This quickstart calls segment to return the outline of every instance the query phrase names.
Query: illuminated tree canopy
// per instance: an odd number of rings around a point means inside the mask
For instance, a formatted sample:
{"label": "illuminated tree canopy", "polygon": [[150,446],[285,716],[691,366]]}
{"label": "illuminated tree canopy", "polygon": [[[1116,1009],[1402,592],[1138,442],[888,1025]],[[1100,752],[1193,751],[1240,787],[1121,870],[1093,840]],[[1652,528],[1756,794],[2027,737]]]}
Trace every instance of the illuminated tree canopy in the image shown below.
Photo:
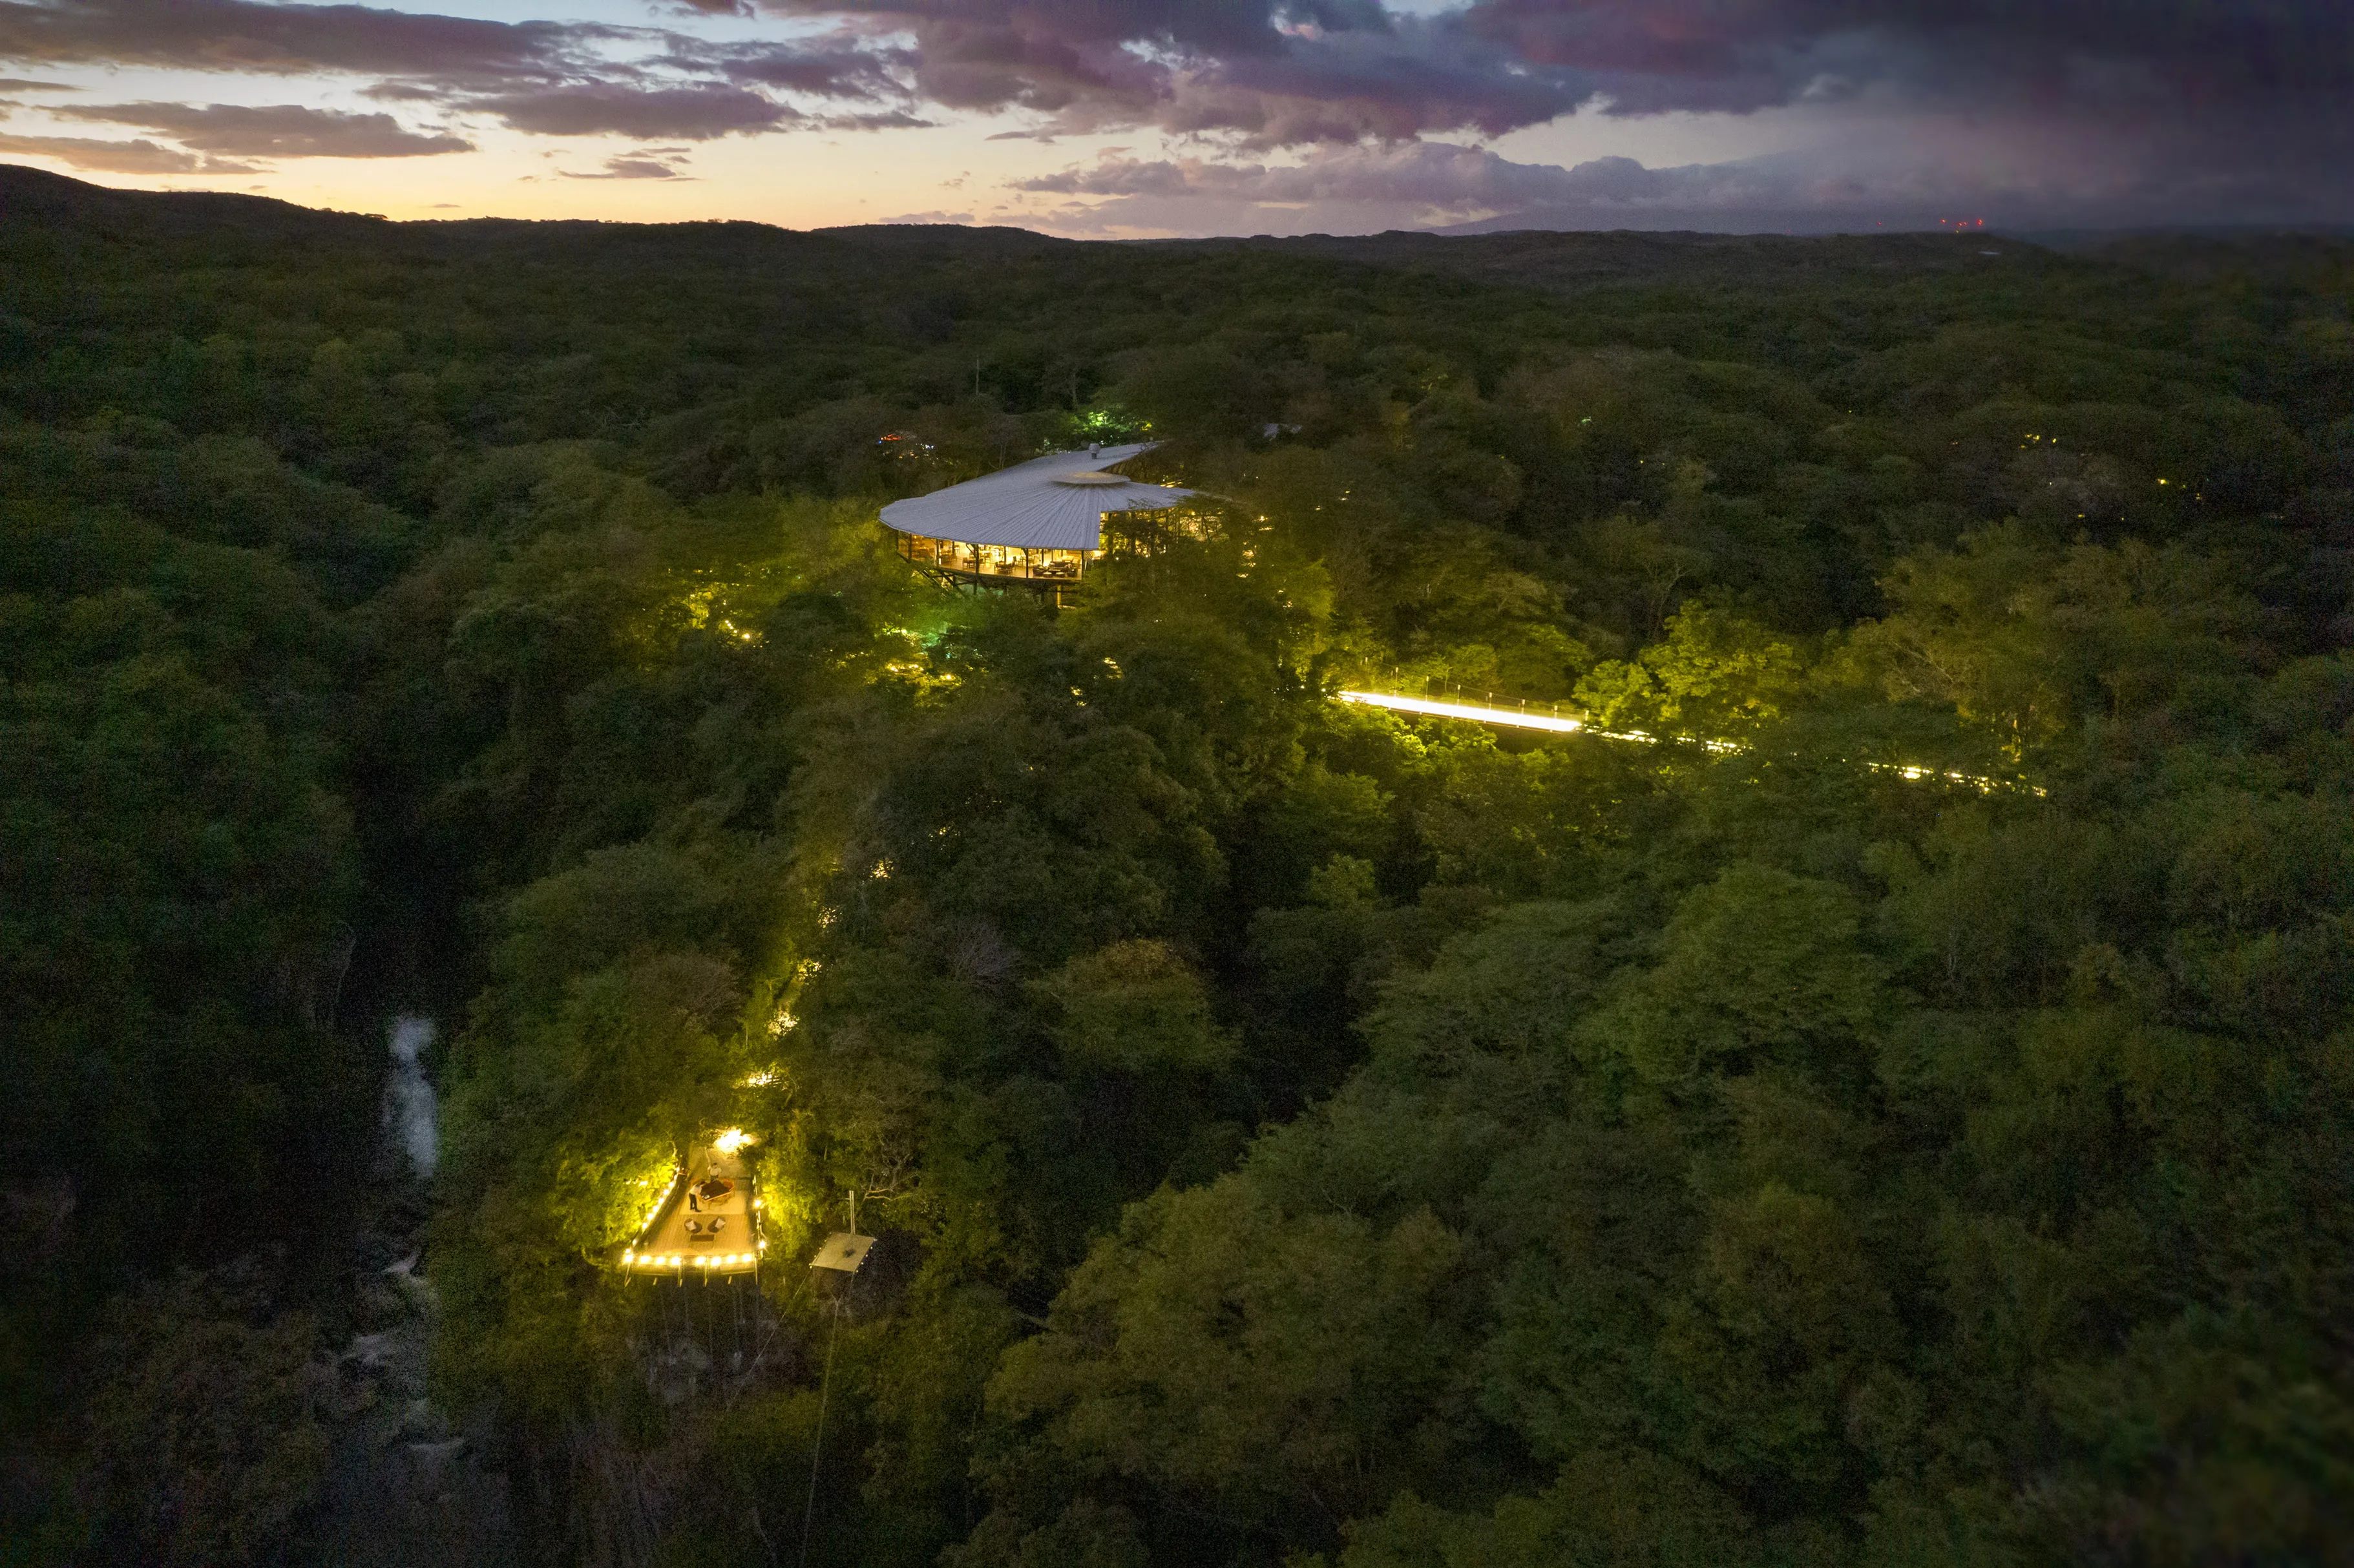
{"label": "illuminated tree canopy", "polygon": [[[1644,270],[1585,271],[1523,235],[1407,261],[1368,241],[1082,246],[751,229],[396,225],[168,198],[143,227],[71,207],[0,219],[0,900],[10,1534],[64,1562],[334,1561],[358,1373],[338,1350],[400,1309],[384,1269],[413,1245],[436,1299],[429,1385],[534,1560],[761,1563],[864,1565],[2000,1564],[2322,1561],[2338,1548],[2354,1427],[2354,397],[2343,247],[2254,243],[2021,256],[1997,279],[1936,237],[1761,244],[1754,276],[1646,240]],[[1194,490],[1186,526],[1095,560],[1068,604],[944,595],[896,555],[877,509],[1034,455],[1150,429],[1138,477]],[[733,1371],[654,1286],[615,1266],[688,1150],[729,1128],[759,1182],[765,1359]],[[429,1191],[372,1164],[387,1017],[430,1014],[446,1140]],[[1578,710],[1635,741],[1490,728],[1333,702],[1351,688]],[[870,1259],[844,1284],[801,1266],[854,1201]]]}

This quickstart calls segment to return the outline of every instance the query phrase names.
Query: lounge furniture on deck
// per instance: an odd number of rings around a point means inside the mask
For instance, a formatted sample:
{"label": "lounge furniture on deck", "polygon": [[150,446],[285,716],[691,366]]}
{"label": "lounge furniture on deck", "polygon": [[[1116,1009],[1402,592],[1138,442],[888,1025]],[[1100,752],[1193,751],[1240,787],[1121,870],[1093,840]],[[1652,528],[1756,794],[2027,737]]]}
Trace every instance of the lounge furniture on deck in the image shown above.
{"label": "lounge furniture on deck", "polygon": [[[621,1253],[620,1265],[625,1270],[687,1277],[755,1272],[758,1266],[765,1244],[758,1223],[759,1199],[748,1165],[735,1156],[705,1144],[695,1148],[634,1243]],[[689,1207],[690,1191],[700,1209]]]}

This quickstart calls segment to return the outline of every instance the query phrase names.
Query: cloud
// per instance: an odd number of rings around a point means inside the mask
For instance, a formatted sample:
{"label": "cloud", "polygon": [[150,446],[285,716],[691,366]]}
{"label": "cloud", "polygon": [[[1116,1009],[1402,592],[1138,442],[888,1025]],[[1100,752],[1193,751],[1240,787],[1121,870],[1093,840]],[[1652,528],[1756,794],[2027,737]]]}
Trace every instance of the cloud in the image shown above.
{"label": "cloud", "polygon": [[567,171],[558,171],[565,178],[598,180],[634,179],[691,179],[661,157],[650,154],[630,155],[624,154],[607,158],[601,173],[583,174]]}
{"label": "cloud", "polygon": [[1227,163],[1206,158],[1150,159],[1109,155],[1047,175],[1013,182],[1013,188],[1028,193],[1110,198],[1116,203],[1208,203],[1229,207],[1314,208],[1322,216],[1338,207],[1371,207],[1402,215],[1423,226],[1541,207],[1582,207],[1598,218],[1632,217],[1649,208],[1739,210],[1788,198],[1787,182],[1735,164],[1654,170],[1625,157],[1603,158],[1574,166],[1514,163],[1484,149],[1425,141],[1385,147],[1320,149],[1298,164]]}
{"label": "cloud", "polygon": [[[1032,111],[1052,134],[1138,127],[1230,136],[1254,148],[1471,130],[1493,135],[1587,107],[1618,116],[1674,111],[1746,111],[1772,106],[1872,96],[1945,107],[2076,106],[2088,114],[2165,107],[2204,117],[2276,112],[2285,100],[2342,126],[2354,78],[2354,9],[2340,0],[2269,0],[2266,5],[2126,5],[2109,0],[1486,0],[1429,16],[1394,15],[1371,0],[888,0],[848,13],[874,35],[904,34],[916,41],[912,82],[922,96],[947,108]],[[766,0],[771,11],[799,16],[843,16],[841,0]]]}
{"label": "cloud", "polygon": [[71,92],[83,90],[80,88],[69,84],[38,80],[7,78],[0,78],[0,91],[52,91]]}
{"label": "cloud", "polygon": [[[2354,5],[2339,0],[1471,0],[1425,15],[1391,11],[1379,0],[651,0],[644,26],[451,16],[372,6],[233,0],[0,0],[0,63],[357,77],[374,100],[487,114],[526,134],[707,139],[791,130],[908,130],[962,113],[1018,114],[1034,140],[1140,129],[1237,160],[1308,148],[1320,178],[1348,183],[1320,153],[1353,147],[1372,156],[1439,137],[1435,166],[1458,163],[1445,142],[1492,137],[1564,118],[1793,109],[1855,136],[1909,122],[2008,127],[2038,143],[2013,162],[2072,169],[2092,189],[2190,219],[2249,209],[2343,216],[2354,155]],[[1861,210],[1903,182],[1880,166],[1792,174],[1787,204],[1755,166],[1639,195],[1565,186],[1543,198],[1564,211],[1730,211],[1731,192],[1765,212]],[[2006,189],[2009,173],[1932,158],[1917,171],[1915,202]],[[1480,185],[1544,181],[1488,169],[1444,200],[1330,196],[1307,198],[1438,214],[1474,211]],[[1117,196],[1067,193],[1081,202],[1253,203],[1257,198],[1201,189]],[[783,24],[783,37],[747,36],[751,17]],[[699,18],[727,17],[723,36],[704,36]]]}
{"label": "cloud", "polygon": [[439,102],[446,94],[445,90],[416,82],[387,80],[378,82],[360,90],[360,95],[374,101],[392,102]]}
{"label": "cloud", "polygon": [[[283,73],[348,71],[441,90],[489,90],[493,81],[672,90],[700,81],[981,111],[1028,111],[1063,132],[1134,126],[1228,136],[1259,148],[1471,130],[1492,135],[1591,106],[1609,114],[1731,111],[1872,95],[1987,111],[2015,105],[2277,117],[2286,102],[2344,124],[2354,87],[2354,8],[2338,0],[2141,5],[2100,0],[1481,0],[1432,16],[1400,15],[1364,0],[760,0],[767,14],[831,25],[832,34],[788,41],[703,39],[674,28],[457,17],[352,5],[270,4],[244,0],[0,0],[0,59]],[[671,0],[658,8],[678,16],[748,15],[749,0]]]}
{"label": "cloud", "polygon": [[205,157],[143,139],[125,142],[82,138],[0,135],[0,154],[52,158],[84,171],[137,175],[254,172],[251,164]]}
{"label": "cloud", "polygon": [[877,131],[937,127],[941,122],[917,117],[900,111],[826,116],[817,122],[824,129],[845,131]]}
{"label": "cloud", "polygon": [[558,70],[579,61],[586,45],[615,29],[546,22],[508,23],[397,11],[362,5],[277,5],[237,0],[0,0],[0,58],[55,64],[91,64],[296,75],[325,70],[395,76],[525,75]]}
{"label": "cloud", "polygon": [[759,92],[723,83],[644,88],[601,82],[466,97],[456,101],[460,108],[493,114],[513,129],[538,134],[571,136],[614,133],[638,138],[675,138],[695,141],[772,129],[802,118],[799,111]]}
{"label": "cloud", "polygon": [[1024,194],[1071,197],[1047,222],[1063,232],[1203,234],[1216,233],[1363,232],[1394,228],[1608,229],[1823,230],[1925,227],[1965,217],[2009,227],[2164,221],[2191,200],[2218,214],[2263,222],[2308,198],[2295,183],[2256,174],[2207,177],[2195,189],[2179,173],[2154,174],[2133,160],[2057,165],[2028,138],[2029,155],[2004,162],[1999,140],[1968,143],[1943,126],[1924,136],[1895,128],[1862,143],[1723,163],[1654,168],[1620,156],[1567,165],[1511,162],[1487,149],[1434,142],[1313,149],[1297,163],[1267,164],[1202,157],[1147,159],[1119,154],[1010,185]]}
{"label": "cloud", "polygon": [[319,157],[369,158],[442,154],[472,150],[473,143],[459,136],[406,131],[389,114],[335,111],[294,105],[258,107],[217,104],[204,106],[150,102],[103,106],[61,106],[49,111],[53,115],[83,121],[122,124],[168,133],[195,152],[241,157]]}
{"label": "cloud", "polygon": [[850,36],[794,43],[705,39],[668,28],[546,21],[503,22],[345,5],[268,4],[241,0],[0,0],[0,59],[288,75],[345,73],[381,78],[370,93],[384,100],[418,101],[501,90],[602,95],[715,93],[728,86],[768,86],[824,97],[866,99],[906,97],[893,71],[906,63],[903,52],[868,38]]}
{"label": "cloud", "polygon": [[1164,70],[1148,98],[1138,98],[1130,83],[1114,80],[1100,90],[1073,92],[1046,118],[1046,128],[1061,134],[1150,126],[1175,134],[1225,134],[1249,148],[1409,138],[1427,132],[1469,131],[1490,136],[1556,119],[1595,97],[1602,85],[1588,74],[1572,70],[1530,69],[1500,49],[1442,19],[1385,18],[1379,24],[1278,37],[1274,48],[1182,61]]}
{"label": "cloud", "polygon": [[[387,103],[429,103],[495,116],[511,129],[535,134],[675,137],[695,140],[793,128],[805,115],[763,89],[864,105],[872,111],[843,121],[845,129],[923,125],[896,72],[905,68],[904,51],[875,39],[849,36],[795,43],[705,39],[670,28],[539,21],[503,22],[388,10],[371,6],[260,4],[247,0],[0,0],[0,59],[281,75],[345,74],[376,78],[365,95]],[[278,155],[387,155],[462,150],[462,139],[404,133],[387,116],[345,116],[345,124],[292,123],[292,108],[258,111],[287,121]],[[212,117],[194,133],[271,138],[265,126],[229,128],[230,108],[186,111]],[[122,122],[180,131],[167,106],[140,105],[148,119]]]}
{"label": "cloud", "polygon": [[2306,91],[2339,92],[2354,85],[2354,12],[2338,0],[2269,0],[2264,4],[2134,5],[2113,0],[1759,0],[1734,6],[1698,0],[1479,0],[1460,15],[1465,27],[1506,45],[1517,58],[1664,84],[1754,80],[1769,101],[1787,101],[1826,68],[1898,83],[1913,90],[1964,90],[1980,99],[2111,88],[2134,95],[2153,87],[2214,103]]}

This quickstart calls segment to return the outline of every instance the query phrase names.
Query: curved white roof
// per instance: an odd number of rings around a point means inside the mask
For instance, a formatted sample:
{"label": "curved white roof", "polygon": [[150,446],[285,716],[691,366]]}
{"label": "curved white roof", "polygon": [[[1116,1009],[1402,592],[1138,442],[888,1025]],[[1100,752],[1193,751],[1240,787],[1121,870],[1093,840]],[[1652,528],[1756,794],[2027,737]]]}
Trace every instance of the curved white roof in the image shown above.
{"label": "curved white roof", "polygon": [[1052,454],[921,496],[898,501],[883,507],[880,516],[888,526],[909,534],[968,543],[1035,548],[1099,550],[1101,518],[1106,513],[1168,508],[1194,493],[1189,490],[1129,481],[1114,484],[1071,485],[1055,482],[1060,476],[1097,471],[1147,450],[1154,442]]}

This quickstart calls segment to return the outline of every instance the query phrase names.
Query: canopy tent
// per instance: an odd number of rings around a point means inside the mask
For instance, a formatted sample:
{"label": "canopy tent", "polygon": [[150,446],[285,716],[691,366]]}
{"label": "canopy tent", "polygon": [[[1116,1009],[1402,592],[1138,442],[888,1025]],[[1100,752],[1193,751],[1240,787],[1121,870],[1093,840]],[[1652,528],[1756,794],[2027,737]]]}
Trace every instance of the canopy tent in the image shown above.
{"label": "canopy tent", "polygon": [[1057,452],[925,495],[895,502],[881,509],[881,521],[896,531],[930,539],[1026,550],[1100,551],[1102,517],[1108,513],[1166,509],[1193,494],[1188,490],[1148,483],[1101,471],[1150,448],[1151,442],[1085,450]]}

